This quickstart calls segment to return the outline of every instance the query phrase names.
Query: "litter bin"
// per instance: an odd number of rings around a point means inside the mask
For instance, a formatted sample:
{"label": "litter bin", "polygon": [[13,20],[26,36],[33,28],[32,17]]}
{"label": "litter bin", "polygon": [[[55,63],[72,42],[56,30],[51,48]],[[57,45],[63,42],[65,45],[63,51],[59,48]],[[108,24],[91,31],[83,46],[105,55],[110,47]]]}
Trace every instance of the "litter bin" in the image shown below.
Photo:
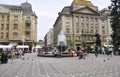
{"label": "litter bin", "polygon": [[3,51],[1,55],[1,63],[7,63],[8,61],[8,55],[7,51]]}

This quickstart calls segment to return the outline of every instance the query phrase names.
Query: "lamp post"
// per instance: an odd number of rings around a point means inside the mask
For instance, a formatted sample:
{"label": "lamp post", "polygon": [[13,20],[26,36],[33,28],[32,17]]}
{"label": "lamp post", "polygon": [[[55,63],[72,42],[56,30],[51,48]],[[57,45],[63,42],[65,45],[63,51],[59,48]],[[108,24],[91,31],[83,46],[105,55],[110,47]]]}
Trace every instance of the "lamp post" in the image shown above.
{"label": "lamp post", "polygon": [[95,35],[96,39],[96,51],[95,52],[97,58],[98,55],[99,50],[101,53],[101,41],[100,36],[97,32]]}
{"label": "lamp post", "polygon": [[109,42],[110,38],[106,38],[107,46],[109,46]]}
{"label": "lamp post", "polygon": [[97,32],[95,35],[96,39],[96,45],[100,47],[101,47],[101,41],[100,36]]}
{"label": "lamp post", "polygon": [[[22,40],[22,45],[24,46],[25,39],[25,35],[23,35],[21,36]],[[23,50],[24,52],[24,47]]]}
{"label": "lamp post", "polygon": [[72,32],[73,32],[72,36],[73,40],[72,38],[73,43],[73,47],[75,50],[75,37],[74,24],[74,17],[73,12],[71,12],[72,16]]}

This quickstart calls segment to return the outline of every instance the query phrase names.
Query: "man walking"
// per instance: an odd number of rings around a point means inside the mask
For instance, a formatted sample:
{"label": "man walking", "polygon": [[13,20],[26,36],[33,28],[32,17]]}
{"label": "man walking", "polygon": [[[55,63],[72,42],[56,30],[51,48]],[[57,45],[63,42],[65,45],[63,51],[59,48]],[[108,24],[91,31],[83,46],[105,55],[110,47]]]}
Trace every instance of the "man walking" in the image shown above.
{"label": "man walking", "polygon": [[95,56],[98,57],[98,46],[95,46]]}

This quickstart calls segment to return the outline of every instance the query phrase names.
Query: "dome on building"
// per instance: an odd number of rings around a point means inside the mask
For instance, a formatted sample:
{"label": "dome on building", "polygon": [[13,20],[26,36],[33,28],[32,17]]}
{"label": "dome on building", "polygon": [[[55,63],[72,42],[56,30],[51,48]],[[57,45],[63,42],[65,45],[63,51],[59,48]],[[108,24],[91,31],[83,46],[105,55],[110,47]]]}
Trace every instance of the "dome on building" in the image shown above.
{"label": "dome on building", "polygon": [[73,4],[86,6],[90,7],[94,6],[91,1],[83,0],[75,0],[71,3]]}

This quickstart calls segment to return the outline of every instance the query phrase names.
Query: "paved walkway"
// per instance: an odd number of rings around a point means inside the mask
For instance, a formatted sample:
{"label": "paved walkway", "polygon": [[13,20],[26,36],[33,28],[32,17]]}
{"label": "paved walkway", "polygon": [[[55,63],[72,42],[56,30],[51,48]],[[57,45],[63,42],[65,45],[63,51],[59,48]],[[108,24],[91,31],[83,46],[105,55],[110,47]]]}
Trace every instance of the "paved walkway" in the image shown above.
{"label": "paved walkway", "polygon": [[13,63],[10,59],[7,64],[0,64],[0,77],[120,77],[120,56],[114,56],[109,59],[111,60],[108,60],[106,55],[99,55],[99,57],[97,58],[95,58],[94,54],[88,54],[88,56],[86,56],[86,59],[79,60],[78,57],[73,57],[59,58],[55,58],[39,57],[35,56],[38,54],[34,53],[31,53],[33,54],[27,53],[29,54],[25,54],[25,60],[17,59],[13,60],[15,61]]}

